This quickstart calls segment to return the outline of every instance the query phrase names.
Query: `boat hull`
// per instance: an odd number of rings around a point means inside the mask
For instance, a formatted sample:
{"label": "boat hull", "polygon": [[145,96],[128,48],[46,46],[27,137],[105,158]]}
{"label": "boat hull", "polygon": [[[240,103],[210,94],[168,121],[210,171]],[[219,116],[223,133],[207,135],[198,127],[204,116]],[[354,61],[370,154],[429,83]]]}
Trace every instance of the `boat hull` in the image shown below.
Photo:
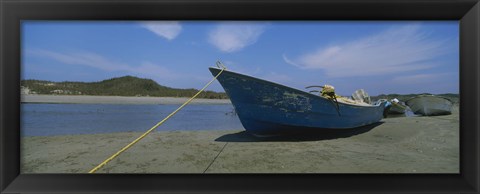
{"label": "boat hull", "polygon": [[452,102],[448,99],[442,97],[427,95],[422,95],[413,98],[406,101],[407,104],[415,114],[420,114],[425,116],[446,115],[451,114],[452,108]]}
{"label": "boat hull", "polygon": [[396,103],[392,103],[388,113],[391,114],[405,114],[406,108],[406,106]]}
{"label": "boat hull", "polygon": [[[336,103],[326,98],[299,90],[264,80],[225,70],[217,79],[225,90],[231,101],[243,126],[247,132],[260,135],[266,135],[284,133],[289,133],[306,129],[338,129],[355,128],[375,123],[382,120],[385,103],[382,103],[376,106],[366,106],[338,103],[338,108]],[[214,68],[210,68],[211,73],[215,76],[219,73],[220,69]]]}

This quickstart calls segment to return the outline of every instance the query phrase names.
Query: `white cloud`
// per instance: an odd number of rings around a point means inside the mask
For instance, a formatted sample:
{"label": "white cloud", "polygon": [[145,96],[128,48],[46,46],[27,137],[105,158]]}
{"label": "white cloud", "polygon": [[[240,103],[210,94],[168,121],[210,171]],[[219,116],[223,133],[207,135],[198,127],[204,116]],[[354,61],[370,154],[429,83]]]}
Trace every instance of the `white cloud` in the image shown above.
{"label": "white cloud", "polygon": [[248,46],[254,44],[258,40],[259,36],[263,33],[265,28],[264,25],[245,22],[230,22],[226,23],[223,23],[217,26],[214,30],[209,33],[209,42],[220,50],[224,52],[232,52],[239,51]]}
{"label": "white cloud", "polygon": [[92,67],[103,70],[108,71],[112,71],[127,70],[130,68],[128,65],[111,61],[100,55],[92,53],[87,52],[67,53],[63,53],[46,50],[28,50],[26,54],[30,54],[39,56],[49,58],[62,63],[72,65],[82,65]]}
{"label": "white cloud", "polygon": [[365,76],[380,75],[411,71],[431,68],[436,65],[431,60],[440,55],[444,54],[447,50],[453,48],[445,44],[448,40],[431,39],[427,34],[422,32],[419,25],[409,25],[399,28],[393,28],[371,36],[362,38],[349,43],[334,45],[304,54],[294,59],[289,59],[284,53],[283,58],[286,63],[296,66],[302,69],[321,69],[325,71],[327,76],[334,77]]}
{"label": "white cloud", "polygon": [[63,53],[46,50],[28,50],[26,54],[49,58],[58,62],[69,65],[79,65],[91,67],[102,70],[111,72],[116,71],[122,71],[128,73],[134,73],[142,75],[146,75],[165,78],[171,79],[179,76],[164,67],[149,62],[145,62],[139,65],[135,66],[120,62],[117,62],[100,55],[93,53],[87,52],[67,53]]}
{"label": "white cloud", "polygon": [[151,31],[157,35],[164,38],[168,40],[172,40],[178,36],[182,29],[182,27],[179,22],[173,21],[148,21],[146,22],[142,22],[141,25],[142,27],[147,29]]}

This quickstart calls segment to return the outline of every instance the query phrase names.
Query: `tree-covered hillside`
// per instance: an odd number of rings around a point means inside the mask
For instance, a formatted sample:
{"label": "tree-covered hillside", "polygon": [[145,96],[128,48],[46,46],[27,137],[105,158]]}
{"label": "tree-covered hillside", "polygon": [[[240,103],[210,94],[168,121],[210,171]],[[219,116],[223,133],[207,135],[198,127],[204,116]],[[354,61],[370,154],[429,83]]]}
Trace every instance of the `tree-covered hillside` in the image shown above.
{"label": "tree-covered hillside", "polygon": [[[144,96],[167,97],[191,97],[199,90],[195,89],[179,89],[163,86],[150,79],[144,79],[131,76],[123,76],[125,77],[114,78],[97,82],[55,82],[39,80],[22,80],[20,85],[24,88],[28,88],[28,93],[43,94],[77,95],[88,95],[111,96]],[[203,91],[197,98],[224,99],[228,98],[225,93],[219,93],[211,91]]]}
{"label": "tree-covered hillside", "polygon": [[[111,96],[143,96],[166,97],[191,97],[199,90],[195,89],[179,89],[163,86],[150,79],[144,79],[131,76],[125,76],[101,81],[99,82],[55,82],[39,80],[25,80],[21,81],[21,85],[25,92],[23,93],[44,94],[75,95],[88,95]],[[405,101],[420,94],[383,94],[371,97],[372,101],[375,101],[379,99],[391,99],[396,98],[401,101]],[[219,93],[211,91],[205,91],[198,96],[199,98],[220,99],[228,99],[227,95],[224,93]],[[459,94],[438,94],[438,96],[443,96],[451,99],[454,103],[458,103],[459,99]]]}

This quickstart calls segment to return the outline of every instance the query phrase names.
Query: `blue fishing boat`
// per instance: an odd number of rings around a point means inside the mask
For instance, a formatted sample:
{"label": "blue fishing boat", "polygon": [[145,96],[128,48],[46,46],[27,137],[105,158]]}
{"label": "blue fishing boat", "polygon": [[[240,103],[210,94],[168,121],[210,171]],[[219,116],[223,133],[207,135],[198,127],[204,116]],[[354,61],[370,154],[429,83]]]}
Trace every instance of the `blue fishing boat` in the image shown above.
{"label": "blue fishing boat", "polygon": [[[261,79],[226,70],[224,70],[221,75],[217,78],[229,97],[243,126],[247,132],[257,135],[275,135],[286,133],[326,129],[343,129],[360,127],[378,122],[383,118],[383,113],[385,106],[385,102],[372,105],[364,103],[357,104],[329,98]],[[211,67],[209,69],[215,77],[222,69]]]}

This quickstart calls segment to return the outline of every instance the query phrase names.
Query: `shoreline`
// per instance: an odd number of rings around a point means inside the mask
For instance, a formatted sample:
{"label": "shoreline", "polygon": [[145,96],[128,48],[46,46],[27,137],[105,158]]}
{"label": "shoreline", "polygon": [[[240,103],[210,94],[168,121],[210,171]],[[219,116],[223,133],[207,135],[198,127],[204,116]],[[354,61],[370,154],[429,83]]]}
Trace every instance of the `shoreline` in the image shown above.
{"label": "shoreline", "polygon": [[[190,98],[184,97],[136,97],[114,96],[95,96],[73,95],[27,95],[21,94],[21,103],[39,103],[62,104],[182,104]],[[194,104],[231,104],[230,99],[212,99],[196,98],[189,103]]]}
{"label": "shoreline", "polygon": [[[335,133],[321,133],[272,139],[258,138],[250,135],[242,130],[154,131],[136,144],[103,167],[96,173],[460,173],[460,162],[459,113],[456,109],[451,115],[424,117],[402,117],[382,119],[377,125],[358,130]],[[115,133],[21,137],[21,173],[86,173],[105,159],[138,137],[143,132],[119,132]]]}

